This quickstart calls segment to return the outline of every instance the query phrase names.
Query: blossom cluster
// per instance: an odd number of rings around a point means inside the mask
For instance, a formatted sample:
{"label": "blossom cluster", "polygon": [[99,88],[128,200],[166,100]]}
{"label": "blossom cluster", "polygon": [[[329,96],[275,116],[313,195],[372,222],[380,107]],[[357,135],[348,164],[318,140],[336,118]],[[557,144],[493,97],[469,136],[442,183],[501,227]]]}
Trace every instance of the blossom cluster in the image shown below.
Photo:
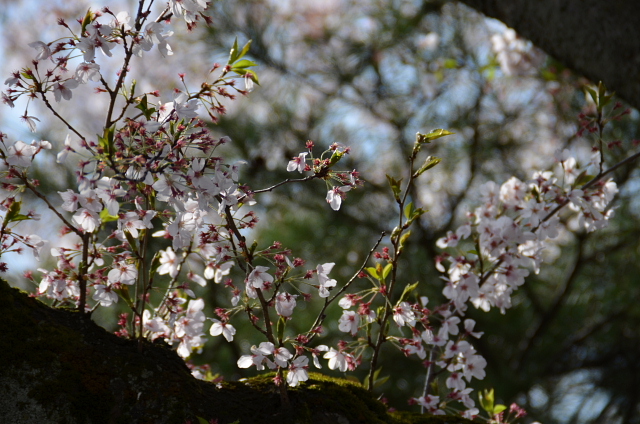
{"label": "blossom cluster", "polygon": [[561,166],[559,176],[551,171],[537,172],[525,183],[513,177],[500,186],[492,182],[485,183],[480,190],[483,203],[467,216],[467,222],[437,242],[439,248],[454,248],[463,240],[471,237],[479,249],[473,253],[444,254],[438,257],[438,269],[444,273],[443,261],[449,262],[444,294],[462,314],[466,309],[466,303],[470,302],[477,308],[487,311],[494,306],[503,312],[511,306],[511,294],[521,285],[531,268],[537,273],[542,262],[545,244],[560,234],[562,227],[557,207],[567,204],[576,212],[580,224],[588,231],[604,228],[614,213],[608,206],[617,192],[617,185],[611,180],[594,180],[579,188],[578,183],[584,183],[592,177],[579,173],[575,159],[566,152],[557,154]]}
{"label": "blossom cluster", "polygon": [[509,28],[502,33],[493,35],[491,39],[493,50],[497,57],[498,62],[502,71],[507,75],[512,75],[516,76],[529,74],[540,67],[544,59],[544,54],[534,46],[530,42],[519,37],[513,29]]}

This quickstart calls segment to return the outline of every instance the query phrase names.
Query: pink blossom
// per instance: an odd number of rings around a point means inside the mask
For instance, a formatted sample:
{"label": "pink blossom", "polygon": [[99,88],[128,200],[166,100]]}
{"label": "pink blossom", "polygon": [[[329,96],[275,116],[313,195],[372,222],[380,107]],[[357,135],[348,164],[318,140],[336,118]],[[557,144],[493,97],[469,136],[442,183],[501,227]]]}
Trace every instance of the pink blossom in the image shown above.
{"label": "pink blossom", "polygon": [[26,144],[22,141],[16,141],[13,145],[8,148],[6,161],[9,165],[16,166],[26,167],[30,166],[34,155],[36,154],[37,150],[35,146]]}
{"label": "pink blossom", "polygon": [[225,322],[222,322],[216,319],[211,319],[214,323],[210,329],[210,334],[213,336],[218,336],[222,334],[228,342],[233,341],[234,336],[236,333],[236,329],[232,325]]}
{"label": "pink blossom", "polygon": [[329,352],[325,353],[323,357],[324,358],[329,360],[328,366],[331,370],[338,369],[342,372],[346,372],[348,368],[348,364],[347,357],[350,356],[334,349],[335,348],[330,348]]}
{"label": "pink blossom", "polygon": [[301,382],[308,380],[308,358],[305,356],[300,356],[295,359],[291,365],[287,374],[287,382],[291,387],[295,387]]}
{"label": "pink blossom", "polygon": [[247,278],[247,283],[254,288],[263,290],[267,288],[274,280],[272,276],[266,272],[270,268],[262,266],[256,266]]}
{"label": "pink blossom", "polygon": [[356,312],[352,311],[344,311],[339,321],[339,329],[344,332],[350,332],[352,336],[356,336],[360,322],[360,316]]}
{"label": "pink blossom", "polygon": [[279,292],[276,296],[276,312],[280,315],[286,317],[291,316],[296,305],[296,301],[297,295],[292,295],[288,293],[284,292]]}
{"label": "pink blossom", "polygon": [[321,265],[318,265],[316,269],[317,271],[319,282],[319,295],[322,299],[328,297],[330,293],[329,288],[336,286],[337,282],[335,279],[329,279],[328,274],[332,269],[335,263],[326,263]]}
{"label": "pink blossom", "polygon": [[346,197],[345,193],[350,190],[351,190],[352,186],[342,186],[340,187],[335,187],[329,190],[326,197],[326,201],[330,204],[331,208],[335,211],[339,210],[343,199]]}
{"label": "pink blossom", "polygon": [[170,246],[166,250],[161,252],[160,265],[157,271],[159,275],[169,274],[173,279],[177,276],[179,269],[179,261],[175,253]]}
{"label": "pink blossom", "polygon": [[304,170],[306,165],[306,155],[309,153],[300,153],[299,156],[294,158],[290,161],[289,162],[287,166],[287,171],[292,172],[290,171],[294,171],[297,169],[301,174]]}

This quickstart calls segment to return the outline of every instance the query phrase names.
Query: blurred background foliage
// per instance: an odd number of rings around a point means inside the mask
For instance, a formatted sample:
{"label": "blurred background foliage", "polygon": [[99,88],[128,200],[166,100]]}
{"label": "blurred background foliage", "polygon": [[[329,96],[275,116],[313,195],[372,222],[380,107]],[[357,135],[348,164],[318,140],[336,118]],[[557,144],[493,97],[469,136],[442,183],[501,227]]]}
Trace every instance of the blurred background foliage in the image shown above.
{"label": "blurred background foliage", "polygon": [[[259,64],[260,85],[248,97],[235,100],[212,130],[233,140],[219,153],[229,161],[246,160],[241,180],[257,190],[298,175],[286,172],[286,162],[304,150],[306,140],[314,140],[317,154],[335,142],[353,148],[342,169],[357,169],[366,181],[365,187],[351,192],[338,213],[325,204],[326,187],[320,182],[285,185],[256,199],[260,225],[247,236],[265,247],[277,240],[307,261],[308,270],[321,263],[336,262],[331,276],[344,282],[356,271],[383,230],[391,231],[398,213],[384,174],[405,177],[415,133],[443,127],[457,134],[429,145],[428,154],[444,158],[441,164],[420,179],[410,198],[430,210],[413,230],[400,273],[402,282],[420,281],[419,295],[429,297],[431,307],[440,303],[443,283],[435,268],[436,240],[455,228],[467,210],[477,204],[480,184],[492,180],[500,184],[513,175],[526,181],[534,170],[552,169],[557,149],[570,149],[582,164],[588,164],[596,137],[579,135],[579,114],[593,107],[584,96],[584,86],[590,83],[528,45],[528,53],[542,59],[514,71],[502,67],[492,47],[492,35],[505,33],[506,27],[455,2],[420,0],[340,0],[314,1],[239,0],[214,2],[212,9],[213,24],[196,32],[202,38],[165,65],[176,72],[210,67],[212,61],[224,62],[235,37],[242,43],[253,39],[250,57]],[[484,335],[474,346],[488,360],[487,377],[475,389],[494,387],[501,403],[517,402],[529,412],[528,420],[550,423],[640,423],[640,356],[639,181],[636,163],[615,172],[620,191],[614,205],[616,215],[607,229],[588,234],[566,219],[566,232],[546,253],[546,262],[538,275],[530,275],[506,314],[468,310]],[[381,376],[392,376],[378,391],[394,408],[405,409],[408,397],[420,395],[425,369],[420,360],[390,348],[385,354]],[[213,371],[227,378],[242,378],[235,365],[238,356],[249,352],[248,329],[234,322],[239,332],[233,343],[213,337],[194,363],[212,363]],[[622,142],[605,151],[610,165],[636,151],[639,128],[639,113],[633,111],[622,120],[609,123],[604,140]],[[73,176],[61,166],[55,171],[59,178],[41,178],[54,199]],[[230,306],[227,290],[213,284],[200,293],[210,305]],[[322,336],[321,343],[331,345],[350,337],[336,330],[340,309],[335,307],[326,323],[333,338]],[[320,306],[298,302],[308,321],[291,322],[290,331],[307,329]],[[43,139],[64,140],[64,132],[52,122],[40,129]],[[169,93],[169,82],[156,78],[157,88]],[[354,376],[363,380],[366,360]],[[43,162],[42,176],[49,175],[52,168]],[[173,40],[174,51],[183,47]]]}

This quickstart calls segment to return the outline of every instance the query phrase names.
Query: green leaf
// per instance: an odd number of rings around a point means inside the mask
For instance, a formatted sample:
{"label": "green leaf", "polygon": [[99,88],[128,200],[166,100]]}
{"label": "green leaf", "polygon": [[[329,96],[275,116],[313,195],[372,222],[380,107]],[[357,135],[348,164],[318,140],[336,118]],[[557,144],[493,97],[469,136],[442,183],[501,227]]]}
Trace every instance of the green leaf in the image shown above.
{"label": "green leaf", "polygon": [[209,422],[203,418],[198,416],[197,415],[198,423],[201,424],[209,424]]}
{"label": "green leaf", "polygon": [[95,19],[95,15],[91,10],[89,7],[82,21],[81,28],[81,36],[85,31],[87,26]]}
{"label": "green leaf", "polygon": [[157,252],[154,256],[151,263],[150,270],[150,274],[151,276],[156,272],[160,265],[160,256],[161,256],[160,252]]}
{"label": "green leaf", "polygon": [[251,75],[251,77],[256,84],[259,85],[259,80],[256,72],[252,70],[243,68],[232,68],[233,71],[239,75],[244,76],[248,75],[247,74]]}
{"label": "green leaf", "polygon": [[394,197],[396,201],[400,201],[401,188],[401,184],[403,180],[402,178],[397,180],[387,174],[386,175],[387,179],[390,185],[393,192]]}
{"label": "green leaf", "polygon": [[377,388],[381,386],[389,380],[390,376],[386,376],[379,379],[375,379],[374,382],[374,388]]}
{"label": "green leaf", "polygon": [[426,134],[417,133],[417,141],[421,144],[430,143],[434,140],[446,136],[456,134],[447,130],[441,129],[435,129]]}
{"label": "green leaf", "polygon": [[456,60],[451,58],[444,60],[444,68],[449,69],[454,69],[458,68],[458,64]]}
{"label": "green leaf", "polygon": [[114,146],[113,146],[115,130],[115,126],[108,127],[110,128],[105,128],[103,136],[98,135],[99,139],[99,146],[104,150],[110,158],[114,152]]}
{"label": "green leaf", "polygon": [[500,413],[507,409],[508,408],[504,405],[500,404],[496,405],[495,405],[493,409],[493,415],[499,414]]}
{"label": "green leaf", "polygon": [[414,178],[418,177],[426,171],[434,167],[441,162],[441,158],[434,157],[430,156],[428,156],[423,164],[413,175]]}
{"label": "green leaf", "polygon": [[233,69],[246,68],[253,66],[257,66],[258,64],[249,60],[243,59],[245,60],[241,60],[233,65]]}
{"label": "green leaf", "polygon": [[142,111],[143,114],[147,120],[150,120],[152,115],[156,112],[156,109],[152,107],[150,108],[148,104],[147,95],[145,94],[140,100],[136,108]]}
{"label": "green leaf", "polygon": [[31,74],[25,71],[21,72],[20,75],[26,79],[28,79],[35,80],[35,77]]}
{"label": "green leaf", "polygon": [[237,37],[236,37],[232,48],[230,52],[230,57],[228,62],[229,64],[233,64],[239,57],[240,59],[240,53],[238,50],[238,42]]}
{"label": "green leaf", "polygon": [[372,267],[368,267],[364,269],[371,275],[371,276],[377,280],[380,280],[380,276],[376,268]]}
{"label": "green leaf", "polygon": [[329,167],[330,167],[334,165],[344,156],[344,152],[339,150],[335,150],[332,155],[329,162]]}
{"label": "green leaf", "polygon": [[115,221],[119,219],[119,217],[118,216],[110,215],[107,208],[105,208],[101,211],[100,215],[100,219],[103,223]]}
{"label": "green leaf", "polygon": [[255,239],[251,246],[249,250],[251,256],[253,256],[256,250],[258,245],[258,241],[256,240]]}
{"label": "green leaf", "polygon": [[382,278],[383,280],[386,279],[390,272],[393,268],[393,265],[390,263],[384,267],[382,274]]}
{"label": "green leaf", "polygon": [[411,215],[413,211],[413,202],[410,202],[405,206],[404,211],[404,215],[407,220],[409,220]]}
{"label": "green leaf", "polygon": [[586,170],[583,170],[576,179],[574,185],[574,187],[580,187],[586,184],[594,178],[594,176],[590,175],[588,175]]}
{"label": "green leaf", "polygon": [[596,92],[592,89],[589,87],[585,87],[585,89],[589,94],[592,98],[594,102],[596,105],[597,106],[599,101],[598,100],[598,96]]}
{"label": "green leaf", "polygon": [[243,46],[242,50],[239,55],[238,58],[242,58],[249,50],[252,43],[252,40],[248,40],[248,42]]}
{"label": "green leaf", "polygon": [[415,282],[417,283],[407,285],[404,290],[402,294],[398,303],[405,301],[414,290],[418,287],[419,283],[420,282]]}
{"label": "green leaf", "polygon": [[15,218],[20,215],[19,214],[21,207],[21,201],[14,201],[9,208],[6,214],[4,219],[3,226],[5,226],[5,228],[8,223],[15,221]]}
{"label": "green leaf", "polygon": [[123,299],[127,304],[129,306],[132,308],[134,307],[130,295],[128,285],[121,285],[121,287],[117,289],[114,289],[115,293],[119,295],[119,297]]}
{"label": "green leaf", "polygon": [[286,319],[284,316],[280,316],[280,319],[278,320],[277,327],[277,337],[279,342],[281,343],[283,339],[285,327],[286,327]]}
{"label": "green leaf", "polygon": [[399,241],[399,249],[402,249],[406,241],[410,236],[411,235],[411,231],[408,231],[402,235]]}
{"label": "green leaf", "polygon": [[123,232],[131,248],[134,253],[137,252],[137,248],[136,239],[131,235],[129,231],[125,230]]}
{"label": "green leaf", "polygon": [[489,390],[485,389],[484,391],[479,393],[478,395],[481,407],[491,416],[493,416],[494,404],[494,390],[492,389]]}

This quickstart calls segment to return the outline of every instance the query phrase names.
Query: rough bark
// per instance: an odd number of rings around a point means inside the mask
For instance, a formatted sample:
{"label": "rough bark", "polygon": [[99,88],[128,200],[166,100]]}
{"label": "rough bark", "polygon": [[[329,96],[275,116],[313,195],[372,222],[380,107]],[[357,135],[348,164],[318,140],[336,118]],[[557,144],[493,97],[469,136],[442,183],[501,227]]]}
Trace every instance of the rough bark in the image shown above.
{"label": "rough bark", "polygon": [[72,310],[53,309],[0,281],[0,302],[2,315],[0,329],[0,422],[16,424],[27,423],[50,424],[71,423],[198,423],[198,417],[222,424],[238,422],[243,424],[260,423],[398,423],[432,424],[450,422],[471,422],[454,417],[443,418],[406,414],[388,415],[385,406],[359,385],[347,381],[314,375],[304,384],[290,391],[291,409],[282,409],[278,391],[272,381],[273,375],[258,377],[240,382],[210,383],[193,378],[183,360],[165,344],[144,343],[140,351],[137,341],[119,338],[96,325],[91,319]]}
{"label": "rough bark", "polygon": [[570,68],[585,76],[594,82],[603,81],[607,88],[614,91],[634,107],[640,109],[640,4],[636,0],[459,0],[490,17],[500,20],[552,56]]}

